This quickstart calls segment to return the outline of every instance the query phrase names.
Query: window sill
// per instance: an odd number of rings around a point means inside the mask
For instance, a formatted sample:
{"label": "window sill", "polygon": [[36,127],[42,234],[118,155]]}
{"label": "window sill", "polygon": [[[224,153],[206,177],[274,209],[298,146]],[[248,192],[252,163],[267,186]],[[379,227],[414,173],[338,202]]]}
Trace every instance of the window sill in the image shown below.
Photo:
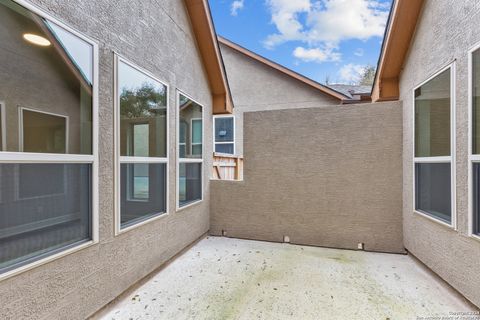
{"label": "window sill", "polygon": [[118,226],[118,228],[115,233],[115,236],[118,236],[132,230],[149,223],[160,219],[168,216],[170,214],[167,212],[162,212],[164,213],[159,213],[151,217],[124,228],[121,228],[121,226]]}
{"label": "window sill", "polygon": [[477,241],[480,242],[480,235],[475,234],[471,234],[470,237],[471,238],[472,238]]}
{"label": "window sill", "polygon": [[429,220],[449,229],[456,231],[456,229],[453,224],[448,224],[448,223],[441,220],[433,217],[427,214],[420,211],[414,210],[413,213]]}
{"label": "window sill", "polygon": [[201,203],[205,200],[201,199],[190,203],[186,205],[181,207],[177,205],[176,212],[179,212],[191,207],[201,204]]}
{"label": "window sill", "polygon": [[67,256],[90,247],[98,243],[98,241],[89,240],[90,241],[80,244],[79,245],[65,250],[44,258],[33,262],[29,264],[20,267],[9,271],[2,274],[0,274],[0,281],[16,276],[22,273],[43,265],[49,263]]}

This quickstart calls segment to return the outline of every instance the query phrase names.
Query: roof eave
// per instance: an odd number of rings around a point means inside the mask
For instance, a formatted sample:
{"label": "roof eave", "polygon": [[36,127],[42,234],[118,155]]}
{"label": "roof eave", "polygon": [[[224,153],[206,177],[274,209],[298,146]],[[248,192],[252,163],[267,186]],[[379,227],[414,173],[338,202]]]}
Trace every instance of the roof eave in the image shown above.
{"label": "roof eave", "polygon": [[186,9],[187,9],[195,36],[197,44],[207,75],[212,94],[213,114],[227,114],[232,113],[234,107],[222,58],[216,36],[214,25],[212,20],[209,6],[207,0],[185,0]]}
{"label": "roof eave", "polygon": [[393,5],[390,15],[379,61],[372,91],[372,102],[398,100],[400,95],[399,88],[399,81],[401,72],[416,28],[417,22],[423,6],[424,0],[396,0]]}

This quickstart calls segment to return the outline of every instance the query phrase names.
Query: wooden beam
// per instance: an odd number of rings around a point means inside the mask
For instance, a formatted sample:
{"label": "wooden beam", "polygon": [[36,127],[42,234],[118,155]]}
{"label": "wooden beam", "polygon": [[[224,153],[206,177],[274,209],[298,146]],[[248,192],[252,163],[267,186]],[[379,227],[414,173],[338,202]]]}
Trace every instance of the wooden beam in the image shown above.
{"label": "wooden beam", "polygon": [[423,6],[424,0],[396,0],[391,13],[377,70],[375,81],[372,92],[372,101],[398,100],[399,96],[399,79],[416,27]]}
{"label": "wooden beam", "polygon": [[195,36],[197,44],[206,72],[212,94],[213,108],[213,114],[233,113],[233,105],[223,62],[218,44],[214,27],[211,17],[209,6],[207,0],[185,0],[186,7],[189,14],[191,23]]}

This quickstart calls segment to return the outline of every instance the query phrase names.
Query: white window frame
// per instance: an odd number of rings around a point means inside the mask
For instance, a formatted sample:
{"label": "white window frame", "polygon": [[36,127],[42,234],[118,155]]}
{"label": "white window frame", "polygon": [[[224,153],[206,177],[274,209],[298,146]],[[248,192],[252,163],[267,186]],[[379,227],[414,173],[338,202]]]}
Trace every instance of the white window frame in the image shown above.
{"label": "white window frame", "polygon": [[[237,154],[236,153],[236,119],[234,115],[216,115],[214,116],[213,117],[213,138],[214,152],[217,153],[215,150],[216,150],[216,145],[219,144],[233,144],[233,155]],[[216,141],[216,119],[218,118],[232,118],[233,120],[233,140],[232,142],[222,141]]]}
{"label": "white window frame", "polygon": [[2,135],[2,139],[0,142],[2,147],[0,151],[6,151],[6,126],[6,111],[5,102],[0,100],[0,108],[1,120],[0,124]]}
{"label": "white window frame", "polygon": [[[136,65],[118,53],[114,51],[114,123],[115,173],[115,213],[114,232],[116,236],[154,221],[169,215],[169,153],[170,143],[169,135],[170,131],[169,127],[169,113],[170,107],[169,97],[170,87],[166,82],[161,80],[150,72]],[[120,143],[120,105],[118,88],[119,82],[119,67],[120,63],[124,63],[134,69],[160,83],[166,87],[166,157],[147,157],[121,156]],[[166,179],[165,190],[166,194],[165,199],[166,203],[165,212],[159,212],[133,224],[123,228],[121,226],[121,164],[135,164],[133,163],[150,164],[155,164],[162,163],[166,165]]]}
{"label": "white window frame", "polygon": [[69,116],[51,112],[25,107],[18,107],[18,116],[19,122],[18,126],[19,130],[19,148],[20,152],[24,152],[24,125],[23,121],[24,111],[28,111],[38,113],[49,115],[65,119],[65,127],[66,125],[65,134],[65,153],[69,152],[68,148],[69,142]]}
{"label": "white window frame", "polygon": [[[176,212],[180,211],[203,202],[204,198],[204,194],[205,172],[204,168],[205,140],[205,110],[204,105],[198,102],[194,99],[177,88],[176,93],[176,155],[177,153],[176,160]],[[180,121],[180,94],[192,101],[198,105],[202,108],[202,158],[180,158],[179,148],[180,142],[179,143]],[[194,201],[183,206],[180,206],[179,188],[180,186],[180,163],[201,163],[201,199]]]}
{"label": "white window frame", "polygon": [[66,256],[73,253],[91,246],[99,242],[98,176],[99,159],[98,152],[98,91],[99,93],[98,84],[99,79],[98,74],[98,43],[87,36],[77,31],[35,6],[24,0],[13,0],[13,1],[34,13],[63,28],[69,32],[83,40],[92,46],[93,56],[92,117],[92,155],[74,154],[59,154],[37,153],[14,152],[4,151],[0,151],[0,163],[11,163],[15,164],[30,163],[34,164],[49,163],[82,164],[90,164],[92,167],[92,186],[91,220],[92,239],[81,244],[66,249],[46,257],[21,266],[1,274],[0,275],[0,280],[6,279],[18,274]]}
{"label": "white window frame", "polygon": [[[413,88],[412,93],[412,147],[413,170],[412,174],[413,196],[413,213],[419,215],[439,224],[455,230],[457,230],[456,195],[456,144],[455,140],[456,138],[455,127],[456,119],[455,115],[456,109],[456,97],[455,93],[456,83],[456,75],[455,60],[441,69]],[[415,152],[415,90],[427,83],[445,71],[450,69],[450,95],[451,99],[450,104],[450,156],[416,157]],[[416,210],[416,163],[450,163],[451,171],[451,222],[450,224],[424,212]]]}
{"label": "white window frame", "polygon": [[480,241],[480,235],[475,234],[473,231],[474,228],[473,223],[474,219],[473,204],[473,167],[474,163],[480,163],[480,154],[473,154],[473,108],[473,55],[475,52],[480,50],[480,42],[468,50],[468,159],[468,217],[468,235],[472,238]]}

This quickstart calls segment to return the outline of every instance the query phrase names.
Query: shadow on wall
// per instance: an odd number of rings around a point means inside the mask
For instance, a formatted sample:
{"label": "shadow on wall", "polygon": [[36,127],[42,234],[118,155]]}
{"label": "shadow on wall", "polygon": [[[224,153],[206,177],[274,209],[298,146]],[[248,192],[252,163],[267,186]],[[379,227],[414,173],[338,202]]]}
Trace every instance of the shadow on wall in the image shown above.
{"label": "shadow on wall", "polygon": [[211,234],[220,235],[224,232],[231,237],[283,242],[285,236],[293,243],[351,249],[358,249],[360,244],[365,250],[404,253],[402,229],[402,102],[384,103],[254,112],[245,113],[244,123],[245,173],[243,182],[211,181]]}

